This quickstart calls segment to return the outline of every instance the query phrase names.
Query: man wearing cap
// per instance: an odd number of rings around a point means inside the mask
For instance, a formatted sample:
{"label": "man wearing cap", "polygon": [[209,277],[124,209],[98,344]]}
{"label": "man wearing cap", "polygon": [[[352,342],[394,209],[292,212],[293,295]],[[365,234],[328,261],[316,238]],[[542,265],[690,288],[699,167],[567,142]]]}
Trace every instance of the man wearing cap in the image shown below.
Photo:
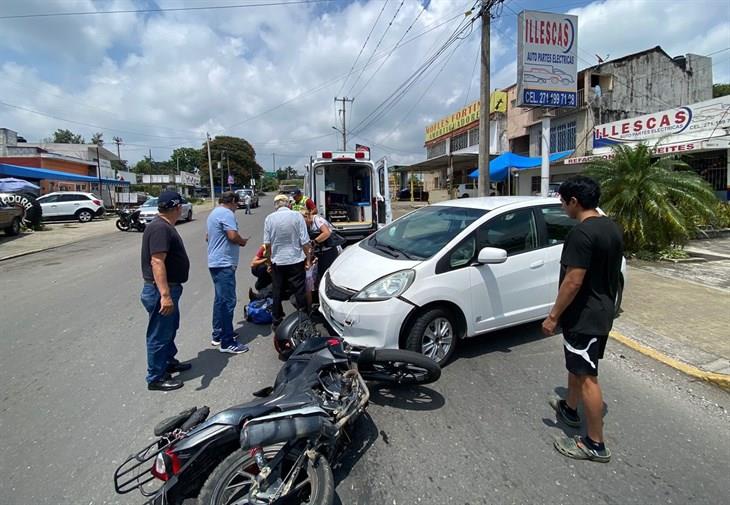
{"label": "man wearing cap", "polygon": [[292,211],[299,212],[305,210],[313,213],[317,213],[317,208],[315,204],[312,199],[308,197],[303,195],[301,189],[296,189],[292,192],[293,200],[290,207]]}
{"label": "man wearing cap", "polygon": [[175,357],[177,350],[174,341],[180,322],[179,302],[183,289],[183,284],[188,280],[189,270],[189,260],[182,240],[174,226],[182,215],[182,198],[179,193],[172,191],[163,191],[158,198],[158,216],[146,226],[142,240],[141,263],[144,285],[141,295],[141,301],[149,316],[146,335],[147,353],[147,377],[148,389],[166,391],[178,389],[184,385],[180,379],[170,377],[171,373],[184,371],[192,366],[187,363],[180,363]]}
{"label": "man wearing cap", "polygon": [[218,206],[210,214],[207,220],[207,231],[206,235],[209,271],[214,285],[215,295],[212,320],[212,331],[211,344],[219,347],[220,352],[235,354],[246,353],[250,349],[244,344],[236,341],[233,326],[233,320],[236,303],[236,272],[239,260],[239,248],[246,245],[248,239],[242,238],[239,233],[235,213],[240,198],[238,193],[228,191],[221,194]]}
{"label": "man wearing cap", "polygon": [[282,298],[285,292],[291,291],[296,297],[297,305],[302,308],[306,306],[305,291],[305,274],[311,258],[311,248],[309,235],[306,223],[301,212],[295,212],[288,208],[288,195],[277,195],[274,199],[275,212],[267,216],[264,225],[264,239],[265,253],[270,259],[272,267],[273,295],[272,317],[274,329],[280,324],[284,316],[282,305]]}

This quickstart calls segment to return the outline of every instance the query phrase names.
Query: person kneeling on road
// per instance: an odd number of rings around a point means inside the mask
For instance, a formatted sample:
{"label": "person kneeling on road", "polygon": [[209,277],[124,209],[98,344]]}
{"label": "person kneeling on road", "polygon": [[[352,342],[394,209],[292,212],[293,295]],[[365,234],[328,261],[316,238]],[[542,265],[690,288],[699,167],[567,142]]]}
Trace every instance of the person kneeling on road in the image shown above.
{"label": "person kneeling on road", "polygon": [[270,295],[271,291],[270,287],[272,283],[271,270],[271,266],[270,261],[266,254],[266,246],[262,244],[253,258],[250,265],[252,275],[257,278],[254,287],[249,289],[249,298],[251,301],[265,298]]}

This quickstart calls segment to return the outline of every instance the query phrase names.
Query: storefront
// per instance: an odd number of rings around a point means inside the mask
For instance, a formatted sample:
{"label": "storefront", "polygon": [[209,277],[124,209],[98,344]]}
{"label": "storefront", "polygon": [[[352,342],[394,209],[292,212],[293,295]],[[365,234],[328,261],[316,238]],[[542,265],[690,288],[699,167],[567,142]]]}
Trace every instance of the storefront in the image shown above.
{"label": "storefront", "polygon": [[616,145],[636,146],[641,143],[648,145],[656,156],[673,156],[684,162],[711,185],[720,200],[730,200],[730,95],[710,100],[659,112],[599,125],[594,130],[592,155],[564,160],[564,165],[572,167],[562,169],[578,173],[596,159],[610,159],[613,155],[612,147]]}

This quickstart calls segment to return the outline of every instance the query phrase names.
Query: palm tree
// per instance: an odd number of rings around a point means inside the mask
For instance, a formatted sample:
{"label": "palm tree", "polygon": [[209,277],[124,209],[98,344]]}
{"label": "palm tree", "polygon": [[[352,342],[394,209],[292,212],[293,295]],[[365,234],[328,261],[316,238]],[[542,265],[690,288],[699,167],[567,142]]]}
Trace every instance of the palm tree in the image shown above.
{"label": "palm tree", "polygon": [[698,222],[713,218],[717,199],[710,185],[695,173],[685,162],[669,157],[653,158],[651,147],[641,144],[635,147],[620,145],[613,147],[613,159],[596,161],[589,166],[587,173],[600,183],[602,192],[601,207],[623,227],[625,244],[627,252],[635,253],[642,250],[657,252],[670,247],[686,243]]}

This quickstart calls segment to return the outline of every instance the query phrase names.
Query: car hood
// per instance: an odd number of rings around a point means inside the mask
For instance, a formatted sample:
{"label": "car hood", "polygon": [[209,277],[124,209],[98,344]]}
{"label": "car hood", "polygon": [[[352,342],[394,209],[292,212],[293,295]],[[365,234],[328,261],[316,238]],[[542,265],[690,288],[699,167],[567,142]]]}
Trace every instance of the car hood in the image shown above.
{"label": "car hood", "polygon": [[385,257],[369,251],[357,244],[346,248],[328,270],[332,282],[337,286],[359,291],[376,280],[389,274],[402,270],[412,268],[420,263],[420,261],[406,260]]}

